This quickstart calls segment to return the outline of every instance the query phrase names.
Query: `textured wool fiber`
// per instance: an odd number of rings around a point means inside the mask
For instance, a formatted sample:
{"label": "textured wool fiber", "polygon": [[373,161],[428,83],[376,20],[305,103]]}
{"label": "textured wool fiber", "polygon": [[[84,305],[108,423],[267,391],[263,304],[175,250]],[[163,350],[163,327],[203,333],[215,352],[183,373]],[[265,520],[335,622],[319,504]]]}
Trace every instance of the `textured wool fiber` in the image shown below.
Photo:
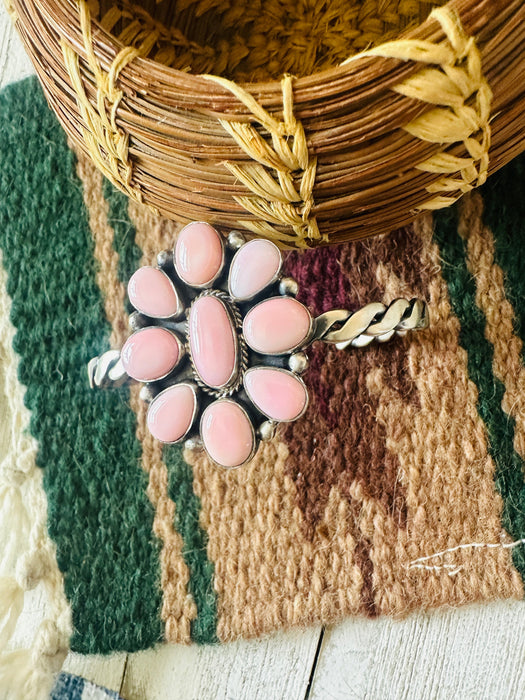
{"label": "textured wool fiber", "polygon": [[44,470],[44,484],[48,497],[48,528],[57,546],[57,563],[64,574],[66,594],[72,606],[74,631],[71,648],[86,653],[150,647],[161,636],[158,543],[151,529],[153,513],[145,492],[145,478],[137,466],[139,454],[133,414],[127,403],[128,391],[89,393],[85,366],[90,357],[106,349],[109,330],[96,277],[93,243],[83,203],[81,184],[75,174],[75,160],[34,79],[10,87],[1,95],[0,166],[0,240],[12,304],[12,321],[17,331],[14,348],[20,356],[19,379],[28,388],[24,399],[31,412],[31,430],[39,444],[38,463]]}
{"label": "textured wool fiber", "polygon": [[[84,200],[95,245],[94,255],[98,265],[97,280],[103,295],[106,315],[112,326],[111,341],[113,347],[121,347],[128,332],[128,318],[125,307],[125,283],[123,261],[127,260],[136,267],[140,259],[141,249],[133,242],[142,240],[143,224],[139,217],[135,217],[134,226],[127,212],[127,199],[108,184],[88,158],[77,153],[77,173],[83,186]],[[140,386],[135,385],[130,388],[130,406],[136,415],[136,436],[141,448],[140,464],[149,477],[147,493],[155,512],[152,529],[163,544],[160,552],[161,584],[163,595],[161,618],[164,623],[166,637],[172,641],[189,642],[191,635],[191,624],[198,613],[193,598],[185,593],[190,577],[190,573],[182,555],[184,545],[181,535],[174,527],[175,505],[168,493],[168,476],[167,467],[162,458],[162,446],[154,440],[146,427],[147,406],[140,399]]]}
{"label": "textured wool fiber", "polygon": [[[461,342],[467,351],[469,372],[479,391],[478,410],[485,423],[489,438],[489,448],[496,466],[495,483],[503,498],[502,523],[512,538],[516,540],[523,538],[525,523],[525,488],[523,460],[514,448],[513,439],[516,422],[511,415],[506,415],[502,405],[506,386],[493,373],[492,368],[494,356],[493,348],[485,336],[485,322],[481,311],[476,304],[475,279],[468,273],[463,240],[450,234],[457,229],[457,215],[455,211],[443,214],[436,229],[436,236],[443,259],[443,272],[447,280],[454,309],[461,323]],[[523,578],[525,574],[525,552],[523,546],[513,549],[513,562]]]}
{"label": "textured wool fiber", "polygon": [[335,307],[355,309],[368,302],[418,296],[429,303],[430,329],[382,344],[343,352],[319,343],[309,349],[310,365],[304,376],[310,395],[309,409],[299,421],[282,427],[245,468],[229,471],[217,468],[201,453],[160,446],[146,430],[146,405],[139,399],[139,386],[107,392],[88,389],[86,361],[112,346],[120,347],[129,332],[126,281],[139,264],[154,265],[157,252],[172,247],[180,227],[119,194],[85,157],[70,150],[34,79],[7,89],[0,97],[0,245],[15,334],[12,351],[19,354],[19,380],[31,418],[30,427],[47,497],[48,522],[73,619],[72,649],[85,652],[146,649],[159,641],[211,643],[261,635],[282,628],[335,621],[349,614],[402,616],[413,610],[522,596],[525,565],[525,490],[523,462],[525,454],[525,371],[523,362],[525,269],[517,250],[525,247],[525,161],[515,161],[476,194],[465,197],[458,207],[436,215],[426,214],[412,226],[368,241],[286,255],[284,268],[300,282],[300,299],[317,314]]}

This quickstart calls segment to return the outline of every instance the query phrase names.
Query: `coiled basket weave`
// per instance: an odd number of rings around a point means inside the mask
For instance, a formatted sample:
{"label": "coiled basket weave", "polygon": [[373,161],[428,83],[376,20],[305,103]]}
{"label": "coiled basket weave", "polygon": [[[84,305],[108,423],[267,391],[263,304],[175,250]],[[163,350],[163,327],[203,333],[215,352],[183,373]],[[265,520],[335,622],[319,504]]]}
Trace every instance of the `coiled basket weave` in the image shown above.
{"label": "coiled basket weave", "polygon": [[48,100],[72,140],[92,158],[108,178],[130,196],[146,203],[163,215],[182,222],[202,220],[230,228],[242,228],[290,247],[309,247],[371,236],[409,223],[420,210],[447,206],[525,148],[525,3],[521,0],[455,0],[429,3],[416,0],[143,0],[138,4],[123,0],[7,0],[9,9],[35,65]]}

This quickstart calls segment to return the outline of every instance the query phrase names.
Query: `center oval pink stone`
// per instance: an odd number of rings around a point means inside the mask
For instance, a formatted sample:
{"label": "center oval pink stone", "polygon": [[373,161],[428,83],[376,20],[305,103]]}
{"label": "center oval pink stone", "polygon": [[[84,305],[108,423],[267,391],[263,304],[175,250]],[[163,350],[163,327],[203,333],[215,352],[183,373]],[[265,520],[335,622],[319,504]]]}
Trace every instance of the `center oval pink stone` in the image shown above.
{"label": "center oval pink stone", "polygon": [[138,381],[148,382],[157,380],[167,375],[176,365],[180,358],[180,351],[178,339],[168,330],[158,327],[147,327],[132,334],[125,343],[121,352],[121,358],[123,366],[128,375]]}
{"label": "center oval pink stone", "polygon": [[241,465],[249,459],[254,449],[255,443],[253,428],[245,411],[236,403],[227,399],[212,402],[204,411],[201,420],[200,431],[204,446],[214,462],[224,467],[233,468]]}
{"label": "center oval pink stone", "polygon": [[189,338],[191,355],[196,370],[203,382],[211,388],[221,388],[228,384],[235,376],[237,369],[237,335],[232,321],[225,305],[219,298],[212,296],[201,296],[195,300],[190,310],[189,321]]}
{"label": "center oval pink stone", "polygon": [[306,341],[310,332],[312,318],[307,308],[295,299],[290,297],[274,297],[258,304],[249,311],[244,320],[243,327],[244,338],[249,346],[257,352],[265,354],[280,354],[292,351]]}
{"label": "center oval pink stone", "polygon": [[175,270],[181,279],[187,284],[191,286],[203,287],[209,285],[217,276],[223,267],[223,247],[219,233],[210,225],[204,222],[193,222],[184,227],[180,233],[175,246],[174,257]]}

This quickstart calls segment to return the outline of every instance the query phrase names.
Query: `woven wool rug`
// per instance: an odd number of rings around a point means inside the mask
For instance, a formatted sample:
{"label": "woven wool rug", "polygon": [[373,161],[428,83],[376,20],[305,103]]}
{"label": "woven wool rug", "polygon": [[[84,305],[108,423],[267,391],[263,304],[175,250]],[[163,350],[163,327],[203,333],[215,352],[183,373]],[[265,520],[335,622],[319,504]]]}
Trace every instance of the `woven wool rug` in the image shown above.
{"label": "woven wool rug", "polygon": [[[12,488],[20,449],[43,476],[49,547],[63,575],[63,590],[72,614],[71,649],[87,653],[145,649],[158,641],[207,643],[261,635],[283,627],[332,622],[348,615],[403,615],[412,610],[501,598],[522,598],[525,572],[525,371],[522,353],[525,323],[525,159],[518,160],[493,177],[482,191],[464,197],[457,208],[421,217],[415,225],[382,238],[286,256],[286,272],[300,281],[300,299],[317,314],[335,307],[356,308],[372,300],[388,302],[397,296],[420,296],[429,302],[431,329],[385,344],[345,353],[320,344],[311,350],[306,382],[312,396],[307,414],[261,447],[250,466],[229,472],[215,467],[201,455],[154,443],[145,429],[145,410],[136,390],[90,391],[85,367],[90,358],[127,338],[126,280],[141,263],[152,264],[157,252],[172,245],[178,227],[128,200],[105,181],[89,162],[72,153],[36,82],[32,78],[7,89],[0,98],[0,247],[2,251],[2,358],[9,423],[3,427]],[[16,367],[16,383],[5,367]],[[27,449],[20,447],[19,433],[27,440]]]}

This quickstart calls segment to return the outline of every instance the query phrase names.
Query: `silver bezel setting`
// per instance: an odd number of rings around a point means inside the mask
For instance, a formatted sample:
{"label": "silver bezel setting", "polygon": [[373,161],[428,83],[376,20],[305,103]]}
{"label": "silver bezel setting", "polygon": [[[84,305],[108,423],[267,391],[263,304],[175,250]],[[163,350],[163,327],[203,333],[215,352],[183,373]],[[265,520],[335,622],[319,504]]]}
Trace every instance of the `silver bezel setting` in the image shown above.
{"label": "silver bezel setting", "polygon": [[168,386],[157,394],[154,397],[149,404],[147,413],[149,413],[156,400],[164,394],[176,387],[187,386],[192,390],[194,401],[191,421],[188,428],[182,436],[177,441],[165,441],[155,438],[156,439],[163,444],[170,445],[179,444],[185,440],[193,427],[195,422],[196,417],[199,411],[199,402],[197,392],[197,388],[193,382],[182,381]]}
{"label": "silver bezel setting", "polygon": [[[173,265],[175,273],[180,280],[189,288],[204,290],[211,288],[214,283],[224,272],[225,258],[225,246],[223,238],[211,223],[204,221],[195,221],[185,225],[178,234],[176,243],[173,247]],[[199,285],[191,284],[184,279],[179,273],[177,269],[177,264],[176,249],[178,240],[185,229],[195,224],[204,224],[211,227],[216,231],[221,247],[221,263],[217,272],[214,277],[205,283]]]}
{"label": "silver bezel setting", "polygon": [[[281,251],[279,249],[273,242],[266,239],[254,239],[248,241],[242,246],[237,249],[231,261],[228,276],[228,292],[230,296],[235,302],[244,303],[250,301],[280,279],[283,262]],[[278,253],[280,262],[277,270],[270,280],[262,287],[252,295],[245,297],[238,297],[233,294],[231,288],[231,271],[238,256],[244,248],[244,245],[249,245],[253,242],[254,243],[261,240],[264,240],[264,242],[273,246]]]}
{"label": "silver bezel setting", "polygon": [[222,465],[214,460],[213,459],[206,448],[204,441],[203,442],[203,447],[207,455],[212,462],[221,468],[231,470],[237,469],[248,463],[254,456],[258,448],[258,441],[256,432],[252,421],[248,413],[242,404],[230,398],[224,397],[209,404],[203,411],[199,423],[199,433],[202,437],[202,424],[207,410],[212,406],[219,402],[226,402],[234,404],[237,407],[243,412],[250,426],[252,437],[252,449],[250,454],[241,464],[230,467]]}
{"label": "silver bezel setting", "polygon": [[176,368],[180,365],[186,353],[186,348],[184,343],[174,331],[163,326],[145,326],[135,331],[130,337],[131,338],[150,329],[158,329],[168,333],[175,339],[178,345],[179,356],[177,362],[172,366],[170,370],[161,376],[150,379],[135,379],[135,381],[139,381],[146,384],[151,384],[162,380],[171,375]]}
{"label": "silver bezel setting", "polygon": [[[206,290],[194,299],[187,311],[186,320],[186,347],[196,383],[204,392],[217,399],[229,397],[239,389],[243,382],[243,377],[247,367],[247,347],[242,334],[242,318],[234,302],[225,292],[218,290]],[[190,318],[192,309],[197,300],[207,296],[217,298],[223,305],[230,321],[235,337],[235,366],[231,376],[225,384],[220,387],[212,387],[203,381],[196,367],[191,349],[190,332]]]}
{"label": "silver bezel setting", "polygon": [[[178,362],[160,378],[139,380],[143,385],[141,396],[148,404],[148,416],[158,400],[177,386],[190,387],[192,396],[191,421],[188,411],[184,434],[174,441],[158,440],[165,445],[183,444],[189,449],[202,449],[215,465],[228,469],[237,469],[252,460],[262,441],[272,440],[280,423],[294,423],[307,413],[310,403],[308,387],[300,375],[308,368],[307,347],[316,340],[332,341],[332,334],[338,331],[338,322],[346,323],[352,314],[347,311],[337,310],[315,317],[304,303],[296,299],[298,288],[296,280],[283,274],[284,265],[281,250],[271,241],[264,242],[273,247],[261,249],[272,262],[270,277],[250,296],[234,296],[232,288],[232,269],[245,246],[255,242],[252,238],[233,230],[225,239],[217,232],[221,253],[220,264],[214,277],[201,285],[192,285],[179,276],[176,265],[176,244],[157,256],[157,265],[143,266],[159,270],[169,281],[177,299],[177,313],[170,316],[149,315],[139,309],[132,314],[130,324],[135,334],[154,328],[165,330],[175,338],[179,352]],[[252,451],[241,464],[228,467],[215,462],[203,444],[202,430],[209,408],[218,402],[229,402],[238,407],[249,424]],[[277,420],[257,403],[246,381],[249,374],[258,370],[276,371],[294,377],[301,385],[304,396],[299,413],[291,418]],[[196,340],[201,335],[207,346],[202,374],[213,380],[207,369],[215,365],[216,343],[207,344],[210,339],[208,320],[214,326],[213,315],[226,313],[219,326],[221,333],[219,344],[224,340],[227,351],[220,359],[228,359],[229,378],[220,386],[209,386],[196,368],[200,357]],[[302,329],[302,338],[293,346],[274,352],[259,350],[248,345],[244,332],[248,325],[246,321],[259,306],[278,299],[288,299],[296,302],[301,308],[284,306],[280,333],[269,308],[269,316],[262,315],[258,329],[253,327],[253,341],[261,340],[261,346],[282,347],[287,335],[292,340],[298,339],[298,330]],[[122,382],[114,356],[108,354],[93,360],[89,367],[90,379],[97,387]],[[205,296],[219,300],[221,307],[211,308],[196,325],[191,323],[195,304]],[[178,415],[178,405],[174,400],[165,416],[168,437],[171,424],[171,411]],[[224,447],[221,433],[210,434],[211,449]],[[404,312],[401,321],[414,325],[416,312]],[[248,429],[244,427],[246,440],[237,446],[244,455],[247,445]],[[279,413],[279,401],[270,400],[268,408]],[[197,259],[189,257],[188,267],[198,277],[198,270],[192,267]],[[209,222],[201,221],[184,226],[183,231],[193,224],[201,224],[216,230]],[[258,262],[255,247],[246,260]],[[264,405],[266,396],[271,398],[266,384],[261,397]],[[379,323],[373,316],[370,328],[374,332]],[[405,330],[399,321],[395,329],[398,334]],[[230,345],[229,333],[234,338],[234,354]],[[299,394],[297,386],[291,387],[292,395]],[[374,338],[381,341],[383,336],[376,332]],[[235,454],[226,450],[226,457]],[[403,311],[396,308],[397,316]],[[192,339],[196,355],[192,351]]]}
{"label": "silver bezel setting", "polygon": [[[148,265],[144,265],[139,268],[139,270],[146,269],[152,269],[161,273],[169,282],[175,294],[177,301],[177,310],[175,314],[168,316],[153,315],[145,312],[133,304],[133,308],[135,308],[137,313],[143,317],[158,320],[167,320],[180,318],[183,314],[185,310],[179,293],[173,281],[166,272],[160,265],[154,266]],[[128,299],[129,297],[129,285],[132,278],[130,278],[127,287]]]}
{"label": "silver bezel setting", "polygon": [[306,347],[310,344],[312,338],[314,327],[314,319],[309,309],[295,298],[284,295],[273,295],[275,296],[265,298],[250,308],[250,309],[243,319],[242,331],[242,335],[244,339],[244,323],[246,322],[246,318],[258,307],[274,299],[291,299],[302,306],[308,314],[309,322],[309,329],[304,339],[294,346],[278,352],[270,352],[258,350],[251,346],[245,341],[249,348],[258,354],[264,356],[275,357],[293,354],[295,352]]}
{"label": "silver bezel setting", "polygon": [[261,365],[248,368],[244,374],[245,378],[249,374],[255,371],[268,370],[280,372],[293,377],[301,384],[305,392],[306,400],[303,408],[297,416],[291,419],[285,420],[277,420],[261,409],[261,408],[253,399],[244,380],[243,383],[244,389],[249,399],[259,413],[260,413],[273,423],[277,424],[282,423],[289,423],[294,422],[304,415],[309,405],[309,395],[308,390],[302,378],[296,373],[294,371],[283,368]]}

